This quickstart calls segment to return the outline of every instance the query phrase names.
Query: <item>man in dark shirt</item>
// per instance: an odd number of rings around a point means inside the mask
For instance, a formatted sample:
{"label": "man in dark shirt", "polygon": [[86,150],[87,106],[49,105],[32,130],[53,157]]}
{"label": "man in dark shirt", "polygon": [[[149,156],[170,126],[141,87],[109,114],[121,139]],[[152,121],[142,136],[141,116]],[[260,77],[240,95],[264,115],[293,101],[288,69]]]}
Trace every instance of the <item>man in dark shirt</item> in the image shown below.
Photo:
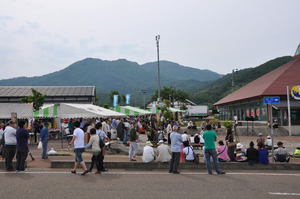
{"label": "man in dark shirt", "polygon": [[25,169],[25,161],[27,157],[28,153],[28,141],[29,135],[28,131],[24,129],[25,122],[20,120],[18,124],[19,128],[16,133],[17,145],[17,151],[16,160],[17,158],[16,169],[18,171],[24,171]]}
{"label": "man in dark shirt", "polygon": [[49,135],[48,128],[48,123],[46,122],[45,121],[44,126],[41,131],[40,134],[40,136],[42,144],[43,151],[42,154],[42,159],[47,159],[48,157],[47,153],[48,149],[47,150],[48,146],[48,133]]}
{"label": "man in dark shirt", "polygon": [[247,152],[247,160],[250,165],[252,165],[258,162],[258,154],[259,156],[258,150],[254,148],[254,143],[252,140],[249,145],[250,147],[248,148],[246,154]]}

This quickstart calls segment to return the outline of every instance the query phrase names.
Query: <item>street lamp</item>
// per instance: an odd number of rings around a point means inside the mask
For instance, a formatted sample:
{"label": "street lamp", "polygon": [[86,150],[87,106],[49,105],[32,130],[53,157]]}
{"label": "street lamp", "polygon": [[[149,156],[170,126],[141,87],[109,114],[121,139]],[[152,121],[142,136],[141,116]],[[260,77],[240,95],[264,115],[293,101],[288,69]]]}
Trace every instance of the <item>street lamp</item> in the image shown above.
{"label": "street lamp", "polygon": [[160,92],[161,88],[160,81],[160,68],[159,53],[159,45],[160,35],[158,35],[154,38],[156,39],[157,49],[157,61],[158,69],[157,67],[158,71],[158,77],[157,75],[158,79],[158,97],[157,102],[161,101],[160,100]]}

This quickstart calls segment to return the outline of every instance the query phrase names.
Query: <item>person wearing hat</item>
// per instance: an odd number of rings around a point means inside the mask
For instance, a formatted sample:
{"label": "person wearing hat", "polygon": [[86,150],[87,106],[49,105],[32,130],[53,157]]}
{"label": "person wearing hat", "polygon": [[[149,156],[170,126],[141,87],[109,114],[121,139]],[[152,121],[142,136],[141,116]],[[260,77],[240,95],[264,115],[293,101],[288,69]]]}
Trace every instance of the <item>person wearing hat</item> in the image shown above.
{"label": "person wearing hat", "polygon": [[267,149],[270,150],[272,149],[272,145],[273,145],[272,141],[271,136],[267,136],[266,143],[265,144]]}
{"label": "person wearing hat", "polygon": [[168,145],[162,140],[161,140],[158,142],[159,146],[157,148],[157,157],[156,162],[169,162],[171,159],[171,151]]}
{"label": "person wearing hat", "polygon": [[275,162],[289,162],[290,158],[290,154],[288,153],[287,149],[283,147],[283,142],[279,141],[277,144],[278,148],[275,150],[274,151],[274,158]]}
{"label": "person wearing hat", "polygon": [[151,142],[149,141],[147,141],[145,146],[143,150],[143,154],[142,158],[143,162],[148,163],[154,161],[155,157],[155,154],[152,146],[153,146]]}
{"label": "person wearing hat", "polygon": [[247,159],[246,154],[246,150],[242,144],[241,143],[237,143],[235,154],[237,155],[235,155],[236,157],[236,161],[239,162],[245,162]]}

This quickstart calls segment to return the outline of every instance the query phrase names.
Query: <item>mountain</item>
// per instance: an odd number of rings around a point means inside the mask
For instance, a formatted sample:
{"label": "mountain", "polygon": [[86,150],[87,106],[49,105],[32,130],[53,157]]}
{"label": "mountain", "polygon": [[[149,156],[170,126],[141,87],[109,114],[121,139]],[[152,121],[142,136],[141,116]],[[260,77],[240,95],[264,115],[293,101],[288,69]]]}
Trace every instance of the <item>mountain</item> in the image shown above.
{"label": "mountain", "polygon": [[192,96],[192,100],[197,103],[211,105],[227,95],[233,91],[238,89],[243,86],[265,74],[275,69],[292,60],[294,58],[290,56],[283,56],[285,57],[280,57],[269,61],[265,63],[254,68],[249,68],[237,71],[233,74],[234,80],[234,88],[232,88],[232,73],[228,74],[217,80],[207,85],[206,84],[206,88],[197,93]]}
{"label": "mountain", "polygon": [[[87,58],[85,59],[74,63],[62,70],[41,76],[35,77],[21,77],[3,80],[0,80],[0,85],[21,86],[51,86],[49,85],[58,86],[96,85],[98,93],[107,93],[113,90],[117,90],[124,94],[138,92],[142,89],[147,89],[150,96],[157,88],[157,66],[156,62],[148,63],[141,65],[137,63],[122,59],[110,61],[92,58]],[[161,75],[161,86],[174,86],[179,89],[191,90],[194,88],[200,88],[208,82],[213,81],[223,76],[222,75],[208,70],[202,70],[194,68],[182,66],[176,63],[165,61],[160,61]]]}

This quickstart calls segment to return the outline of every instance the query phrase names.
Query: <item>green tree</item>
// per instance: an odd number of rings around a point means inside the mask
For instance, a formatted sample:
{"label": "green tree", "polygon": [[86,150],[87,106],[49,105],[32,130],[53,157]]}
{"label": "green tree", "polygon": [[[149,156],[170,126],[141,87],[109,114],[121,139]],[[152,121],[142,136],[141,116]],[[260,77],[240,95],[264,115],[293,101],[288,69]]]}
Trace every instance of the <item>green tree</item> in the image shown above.
{"label": "green tree", "polygon": [[21,102],[26,103],[32,103],[33,105],[34,112],[35,111],[39,110],[42,106],[43,106],[46,95],[44,95],[36,90],[32,88],[31,90],[32,92],[32,96],[25,97],[21,99]]}
{"label": "green tree", "polygon": [[[164,87],[161,91],[161,99],[164,100],[168,100],[172,103],[171,104],[176,101],[182,102],[186,101],[184,100],[190,97],[189,96],[185,91],[178,89],[176,89],[172,87]],[[156,100],[158,96],[157,91],[152,95],[152,100]]]}

